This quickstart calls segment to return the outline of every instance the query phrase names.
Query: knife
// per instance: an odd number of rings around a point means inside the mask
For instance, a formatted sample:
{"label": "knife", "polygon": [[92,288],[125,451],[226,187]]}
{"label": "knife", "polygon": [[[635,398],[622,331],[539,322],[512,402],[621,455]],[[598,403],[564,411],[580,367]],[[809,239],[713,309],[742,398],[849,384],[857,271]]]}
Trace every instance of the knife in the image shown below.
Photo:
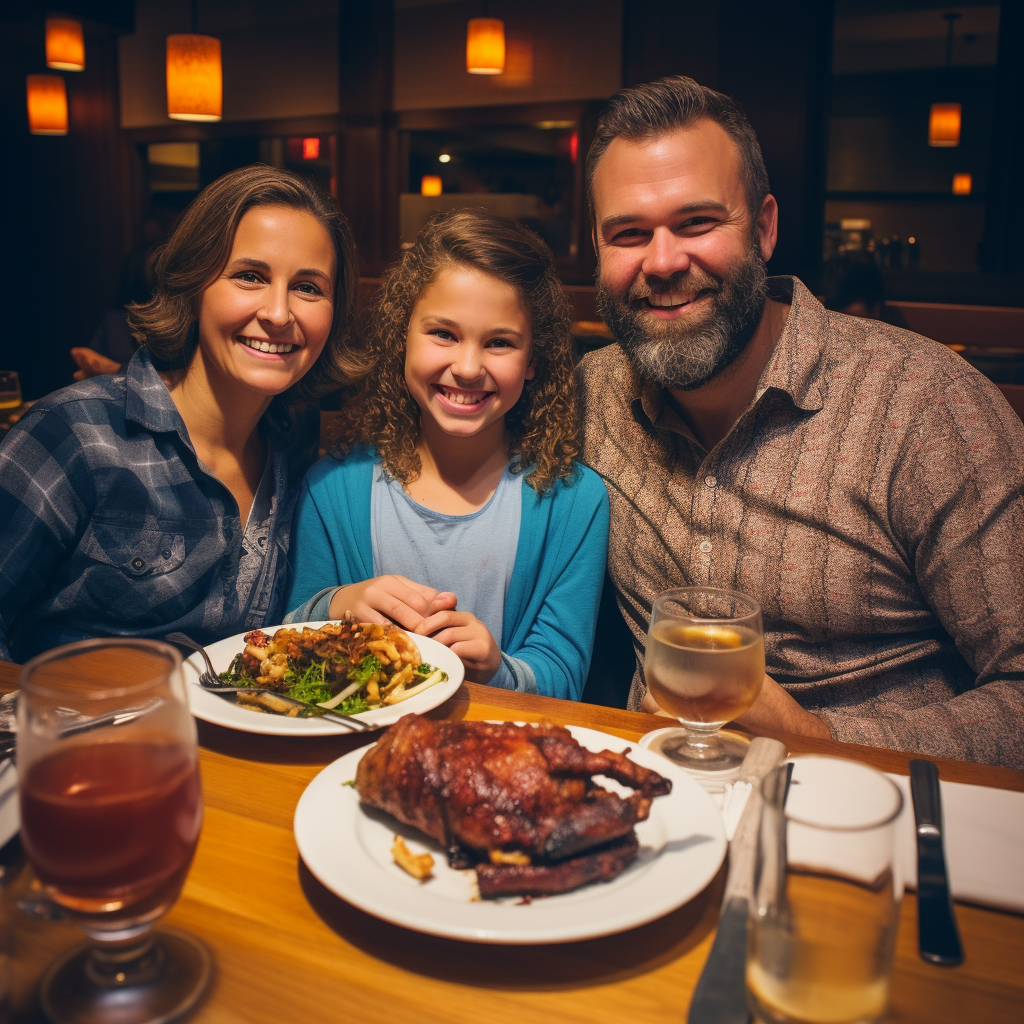
{"label": "knife", "polygon": [[[754,785],[735,831],[729,852],[730,864],[717,933],[689,1007],[688,1024],[746,1024],[748,1017],[745,977],[748,907],[753,894],[753,871],[763,800],[758,786]],[[738,781],[757,783],[786,756],[786,748],[781,742],[764,737],[755,737],[740,767]]]}
{"label": "knife", "polygon": [[910,783],[915,820],[918,858],[918,942],[920,955],[924,960],[941,965],[955,965],[963,962],[963,953],[948,883],[943,844],[941,797],[938,771],[933,762],[913,758],[910,762]]}

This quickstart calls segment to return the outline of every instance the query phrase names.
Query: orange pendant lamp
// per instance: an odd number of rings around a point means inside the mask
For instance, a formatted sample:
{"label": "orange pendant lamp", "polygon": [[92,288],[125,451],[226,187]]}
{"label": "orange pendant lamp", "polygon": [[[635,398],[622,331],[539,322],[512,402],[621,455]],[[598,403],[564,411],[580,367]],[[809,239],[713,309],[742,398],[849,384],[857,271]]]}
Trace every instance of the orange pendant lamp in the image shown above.
{"label": "orange pendant lamp", "polygon": [[166,76],[168,117],[177,120],[212,122],[222,120],[222,68],[220,39],[198,33],[198,0],[191,0],[191,33],[168,35],[166,43]]}
{"label": "orange pendant lamp", "polygon": [[421,179],[421,196],[434,197],[442,195],[443,191],[443,186],[442,177],[435,175],[424,175]]}
{"label": "orange pendant lamp", "polygon": [[36,135],[68,135],[68,108],[66,87],[64,79],[56,75],[33,74],[27,76],[27,109],[30,133]]}
{"label": "orange pendant lamp", "polygon": [[957,103],[934,103],[930,109],[928,140],[929,146],[936,147],[955,147],[959,145],[961,128],[961,105]]}
{"label": "orange pendant lamp", "polygon": [[83,71],[85,67],[85,51],[83,27],[80,21],[58,17],[47,17],[45,29],[45,41],[46,63],[49,68],[67,71]]}
{"label": "orange pendant lamp", "polygon": [[171,119],[211,122],[222,120],[222,74],[221,47],[219,39],[199,34],[176,34],[167,37],[166,72],[168,115]]}
{"label": "orange pendant lamp", "polygon": [[499,19],[482,17],[469,19],[467,29],[466,56],[466,69],[471,74],[494,75],[503,73],[505,66],[505,41],[504,22]]}
{"label": "orange pendant lamp", "polygon": [[[930,110],[928,136],[928,145],[934,147],[959,147],[961,128],[961,104],[954,102],[932,103]],[[951,75],[954,22],[962,16],[958,13],[949,12],[942,15],[948,21],[946,64],[947,90],[952,88]]]}

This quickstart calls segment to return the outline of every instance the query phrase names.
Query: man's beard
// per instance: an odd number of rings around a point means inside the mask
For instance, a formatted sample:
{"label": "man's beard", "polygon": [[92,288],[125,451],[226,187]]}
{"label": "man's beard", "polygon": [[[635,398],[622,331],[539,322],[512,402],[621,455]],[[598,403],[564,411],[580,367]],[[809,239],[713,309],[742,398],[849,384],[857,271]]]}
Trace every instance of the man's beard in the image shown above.
{"label": "man's beard", "polygon": [[624,297],[618,297],[599,282],[597,292],[598,310],[617,340],[644,378],[671,390],[694,390],[706,384],[733,363],[746,347],[760,322],[767,297],[766,269],[757,238],[742,262],[724,278],[719,279],[694,265],[684,275],[672,279],[671,287],[654,289],[658,292],[692,292],[694,298],[709,294],[713,297],[710,308],[704,316],[661,320],[646,311],[649,307],[645,300],[653,290],[639,277]]}

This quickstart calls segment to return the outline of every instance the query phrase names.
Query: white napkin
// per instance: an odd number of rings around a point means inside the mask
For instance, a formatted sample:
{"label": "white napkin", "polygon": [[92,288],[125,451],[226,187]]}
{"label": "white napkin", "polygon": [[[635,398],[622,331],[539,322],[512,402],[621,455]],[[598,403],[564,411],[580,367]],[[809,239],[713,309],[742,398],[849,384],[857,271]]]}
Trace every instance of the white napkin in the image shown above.
{"label": "white napkin", "polygon": [[[940,781],[942,801],[947,872],[954,899],[1024,912],[1024,793],[968,784]],[[902,851],[904,878],[908,888],[917,889],[916,843],[909,777],[888,774],[904,795]],[[727,784],[724,801],[715,798],[722,808],[727,835],[730,839],[749,794],[749,786]]]}
{"label": "white napkin", "polygon": [[[944,830],[944,845],[949,883],[954,898],[1024,912],[1024,793],[968,784],[940,781]],[[908,888],[917,888],[916,843],[909,777],[888,774],[904,795],[903,818],[907,840],[903,843],[905,877]]]}

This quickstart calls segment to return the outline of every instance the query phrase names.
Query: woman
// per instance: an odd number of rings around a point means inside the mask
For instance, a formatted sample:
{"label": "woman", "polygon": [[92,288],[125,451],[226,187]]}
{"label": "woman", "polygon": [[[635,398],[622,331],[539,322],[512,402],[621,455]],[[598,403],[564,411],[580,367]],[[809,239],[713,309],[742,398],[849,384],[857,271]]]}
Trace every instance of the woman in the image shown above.
{"label": "woman", "polygon": [[224,175],[192,203],[157,259],[155,298],[128,311],[133,332],[143,346],[121,376],[95,378],[63,389],[38,402],[0,444],[0,656],[22,660],[61,643],[102,635],[158,637],[180,629],[201,643],[281,620],[291,519],[298,483],[316,451],[316,435],[300,403],[336,386],[356,294],[356,257],[348,224],[333,202],[297,175],[258,164]]}

